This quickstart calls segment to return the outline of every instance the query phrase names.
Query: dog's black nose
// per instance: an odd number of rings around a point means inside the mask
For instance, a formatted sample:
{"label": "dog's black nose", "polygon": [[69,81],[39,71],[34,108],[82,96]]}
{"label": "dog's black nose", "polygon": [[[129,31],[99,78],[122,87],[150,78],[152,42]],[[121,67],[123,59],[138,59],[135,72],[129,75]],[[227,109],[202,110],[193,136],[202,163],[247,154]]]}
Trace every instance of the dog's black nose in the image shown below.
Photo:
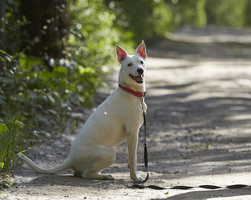
{"label": "dog's black nose", "polygon": [[141,75],[143,74],[144,70],[142,68],[138,68],[140,69],[137,69],[138,74]]}

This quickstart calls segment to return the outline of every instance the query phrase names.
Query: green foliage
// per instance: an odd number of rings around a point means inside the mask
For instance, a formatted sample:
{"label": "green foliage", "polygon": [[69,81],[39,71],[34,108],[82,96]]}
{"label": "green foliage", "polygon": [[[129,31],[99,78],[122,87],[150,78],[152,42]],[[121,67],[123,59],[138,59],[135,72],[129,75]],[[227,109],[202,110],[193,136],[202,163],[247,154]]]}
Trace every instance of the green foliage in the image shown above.
{"label": "green foliage", "polygon": [[251,17],[250,12],[251,4],[249,0],[230,0],[232,1],[226,0],[171,0],[166,2],[171,8],[173,19],[172,23],[174,24],[174,27],[178,27],[182,25],[186,25],[187,24],[195,26],[218,25],[225,26],[242,27],[251,25],[250,21]]}
{"label": "green foliage", "polygon": [[248,1],[246,0],[230,0],[232,1],[226,0],[208,0],[207,3],[207,7],[208,19],[209,23],[217,25],[231,26],[236,27],[242,27],[245,25],[245,21],[246,15],[245,10],[247,6]]}
{"label": "green foliage", "polygon": [[245,6],[244,5],[244,10],[245,22],[244,26],[247,27],[251,27],[251,11],[250,13],[251,7],[251,1],[247,0],[246,0],[247,2]]}
{"label": "green foliage", "polygon": [[1,199],[5,199],[9,196],[7,195],[6,194],[4,190],[7,188],[10,188],[16,186],[17,184],[11,176],[5,173],[2,173],[0,177],[0,197]]}
{"label": "green foliage", "polygon": [[173,19],[173,14],[170,5],[163,0],[154,0],[156,1],[148,0],[137,0],[139,1],[131,0],[126,1],[110,1],[109,7],[114,11],[116,15],[115,24],[114,24],[121,33],[120,38],[121,41],[125,41],[131,46],[136,46],[142,39],[146,40],[159,35],[166,35],[164,34],[174,27],[173,23],[172,25]]}
{"label": "green foliage", "polygon": [[[66,60],[60,60],[58,64],[54,60],[53,69],[51,72],[42,67],[43,63],[41,60],[31,57],[23,55],[20,55],[16,65],[1,73],[0,83],[1,89],[0,93],[1,97],[0,105],[1,109],[0,113],[3,117],[8,111],[10,109],[14,111],[21,110],[23,116],[27,119],[33,119],[33,123],[29,127],[42,129],[49,128],[57,124],[72,110],[74,106],[81,106],[79,105],[91,106],[92,98],[93,95],[96,90],[96,86],[101,83],[95,75],[95,71],[90,68],[84,68],[77,65],[75,66]],[[10,108],[8,106],[10,103]]]}
{"label": "green foliage", "polygon": [[104,5],[103,1],[76,0],[70,4],[71,23],[71,27],[69,37],[69,41],[70,46],[67,48],[68,54],[72,60],[78,63],[80,69],[88,68],[84,70],[94,71],[100,75],[106,70],[105,64],[106,66],[111,62],[115,52],[114,47],[119,38],[118,30],[114,28],[113,23],[115,19],[115,15],[112,10]]}
{"label": "green foliage", "polygon": [[169,30],[170,30],[174,27],[172,23],[173,19],[173,17],[171,7],[162,0],[155,4],[155,9],[154,7],[152,18],[151,18],[153,26],[154,31],[156,35],[162,35]]}
{"label": "green foliage", "polygon": [[[41,137],[49,137],[53,134],[64,131],[69,121],[73,124],[72,128],[77,125],[78,118],[74,118],[70,113],[82,106],[91,107],[93,100],[93,96],[98,88],[103,86],[101,79],[109,69],[107,66],[113,62],[115,41],[118,40],[118,32],[113,26],[113,21],[116,15],[100,1],[76,0],[69,5],[69,13],[71,20],[70,30],[68,34],[68,40],[61,41],[68,44],[64,51],[66,58],[54,59],[51,55],[47,55],[43,58],[29,56],[20,50],[20,42],[12,39],[14,36],[21,37],[12,33],[8,28],[4,30],[11,35],[5,38],[6,44],[17,42],[12,48],[8,49],[12,52],[11,56],[5,49],[0,51],[0,117],[1,121],[0,128],[1,132],[0,137],[0,166],[4,171],[9,171],[13,165],[15,154],[21,151],[23,147],[23,143]],[[4,19],[7,25],[17,14],[16,14]],[[21,23],[16,27],[21,30],[25,23]],[[17,25],[12,24],[14,28]]]}
{"label": "green foliage", "polygon": [[195,26],[205,26],[207,22],[206,16],[205,7],[206,0],[179,0],[175,1],[170,1],[168,4],[170,5],[173,17],[173,23],[177,26],[188,24]]}
{"label": "green foliage", "polygon": [[139,1],[131,0],[129,0],[125,1],[112,2],[109,7],[113,7],[113,8],[116,13],[116,21],[119,28],[122,29],[122,34],[121,36],[123,40],[131,40],[139,42],[140,41],[144,38],[150,38],[152,35],[154,31],[150,28],[148,28],[153,26],[152,22],[153,7],[154,9],[155,2],[151,0],[137,0]]}
{"label": "green foliage", "polygon": [[249,0],[175,0],[141,0],[137,1],[131,0],[126,1],[110,1],[110,6],[116,14],[116,25],[122,32],[121,36],[122,40],[132,41],[134,44],[143,39],[150,39],[156,36],[164,36],[173,29],[185,25],[189,25],[203,27],[211,24],[225,26],[231,26],[238,27],[251,26],[251,13],[250,15],[251,3]]}
{"label": "green foliage", "polygon": [[4,123],[0,123],[0,172],[2,168],[5,172],[9,172],[11,169],[14,163],[15,152],[21,147],[22,143],[22,129],[24,128],[24,124],[18,119],[22,116],[15,116],[15,120],[14,118],[6,118],[5,121],[6,121],[4,125]]}
{"label": "green foliage", "polygon": [[111,1],[109,5],[114,11],[116,14],[116,27],[122,31],[121,36],[122,40],[130,41],[134,44],[138,43],[143,39],[150,39],[156,36],[164,36],[173,29],[182,25],[186,24],[190,24],[196,26],[205,26],[207,23],[207,16],[205,8],[207,0],[153,0],[141,0],[137,1],[131,0],[126,1]]}
{"label": "green foliage", "polygon": [[[5,123],[0,125],[1,132],[0,137],[0,166],[7,172],[12,166],[17,144],[23,140],[21,137],[25,129],[25,139],[44,136],[48,137],[55,132],[60,132],[65,130],[67,124],[64,122],[69,119],[74,122],[73,118],[70,116],[70,112],[81,105],[88,106],[92,106],[92,98],[96,90],[96,87],[101,85],[100,81],[97,77],[94,69],[90,67],[83,67],[79,65],[73,65],[70,61],[62,59],[58,61],[51,60],[54,69],[50,72],[43,67],[44,62],[36,58],[27,56],[22,54],[16,57],[11,56],[5,52],[1,50],[0,59],[5,67],[0,73],[0,118],[5,119]],[[53,126],[53,133],[51,131]]]}
{"label": "green foliage", "polygon": [[3,41],[0,37],[0,47],[2,48],[4,47],[9,53],[13,54],[20,51],[21,47],[21,35],[25,34],[26,33],[21,31],[21,27],[29,23],[31,23],[26,20],[26,18],[22,16],[21,18],[20,13],[20,11],[19,11],[21,0],[17,0],[13,1],[14,0],[7,0],[9,1],[5,1],[7,9],[4,10],[6,10],[5,17],[1,19],[0,19],[2,23],[4,26],[3,37]]}

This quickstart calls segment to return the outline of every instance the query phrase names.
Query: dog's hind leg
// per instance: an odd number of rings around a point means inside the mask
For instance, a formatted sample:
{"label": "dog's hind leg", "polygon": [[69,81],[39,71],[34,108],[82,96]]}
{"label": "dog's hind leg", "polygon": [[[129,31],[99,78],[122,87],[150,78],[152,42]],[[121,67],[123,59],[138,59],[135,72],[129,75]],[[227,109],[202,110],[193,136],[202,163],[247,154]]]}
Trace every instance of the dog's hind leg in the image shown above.
{"label": "dog's hind leg", "polygon": [[100,172],[104,169],[108,167],[114,163],[116,157],[116,153],[114,148],[101,145],[100,146],[93,148],[96,150],[91,151],[90,150],[91,154],[88,160],[88,162],[86,162],[84,169],[83,169],[79,171],[75,172],[75,175],[79,175],[83,178],[88,179],[109,180],[113,180],[114,179],[113,176],[109,175],[100,174]]}

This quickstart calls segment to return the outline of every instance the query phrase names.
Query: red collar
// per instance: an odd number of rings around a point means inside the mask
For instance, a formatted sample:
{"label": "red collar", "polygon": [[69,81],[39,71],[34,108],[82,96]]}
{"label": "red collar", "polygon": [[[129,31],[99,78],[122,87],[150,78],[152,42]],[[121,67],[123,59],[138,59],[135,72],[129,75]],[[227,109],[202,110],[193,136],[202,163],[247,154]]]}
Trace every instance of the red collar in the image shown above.
{"label": "red collar", "polygon": [[134,91],[129,88],[123,86],[119,84],[119,87],[123,90],[135,96],[140,98],[144,98],[146,94],[146,92],[141,92],[137,91],[137,92]]}

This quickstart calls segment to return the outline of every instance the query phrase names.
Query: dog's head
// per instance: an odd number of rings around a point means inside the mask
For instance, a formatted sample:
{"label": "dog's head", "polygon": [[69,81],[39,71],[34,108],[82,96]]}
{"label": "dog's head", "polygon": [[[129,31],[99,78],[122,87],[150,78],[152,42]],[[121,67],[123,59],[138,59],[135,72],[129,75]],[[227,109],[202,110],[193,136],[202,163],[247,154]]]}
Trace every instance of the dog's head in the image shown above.
{"label": "dog's head", "polygon": [[119,83],[125,84],[130,87],[142,85],[144,85],[145,79],[145,72],[146,68],[145,64],[145,60],[147,56],[146,51],[146,47],[144,41],[142,41],[136,50],[135,55],[128,55],[126,51],[116,44],[116,48],[117,58],[121,66],[119,78]]}

